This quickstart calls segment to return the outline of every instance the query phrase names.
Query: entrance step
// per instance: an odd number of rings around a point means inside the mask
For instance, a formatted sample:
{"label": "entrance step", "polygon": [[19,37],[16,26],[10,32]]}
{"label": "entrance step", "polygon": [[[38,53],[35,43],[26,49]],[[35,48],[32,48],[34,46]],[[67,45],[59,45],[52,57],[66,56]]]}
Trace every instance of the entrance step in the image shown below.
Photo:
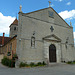
{"label": "entrance step", "polygon": [[66,65],[66,63],[49,63],[49,67],[58,66]]}

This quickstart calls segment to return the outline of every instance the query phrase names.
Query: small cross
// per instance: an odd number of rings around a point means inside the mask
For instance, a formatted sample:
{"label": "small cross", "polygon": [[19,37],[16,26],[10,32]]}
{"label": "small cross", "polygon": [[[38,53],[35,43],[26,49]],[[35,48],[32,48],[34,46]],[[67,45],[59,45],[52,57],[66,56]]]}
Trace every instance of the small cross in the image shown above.
{"label": "small cross", "polygon": [[48,0],[49,4],[49,8],[51,6],[51,2],[49,1]]}
{"label": "small cross", "polygon": [[52,33],[54,29],[52,25],[50,29],[51,31]]}

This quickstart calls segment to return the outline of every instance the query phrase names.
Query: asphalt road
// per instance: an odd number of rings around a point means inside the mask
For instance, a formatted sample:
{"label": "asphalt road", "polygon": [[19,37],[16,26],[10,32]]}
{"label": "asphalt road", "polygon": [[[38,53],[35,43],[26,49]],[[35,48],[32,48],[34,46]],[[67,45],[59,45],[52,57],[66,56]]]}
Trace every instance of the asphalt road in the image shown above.
{"label": "asphalt road", "polygon": [[75,75],[75,65],[65,65],[67,64],[63,65],[58,65],[46,67],[34,68],[9,68],[4,66],[0,64],[0,75]]}

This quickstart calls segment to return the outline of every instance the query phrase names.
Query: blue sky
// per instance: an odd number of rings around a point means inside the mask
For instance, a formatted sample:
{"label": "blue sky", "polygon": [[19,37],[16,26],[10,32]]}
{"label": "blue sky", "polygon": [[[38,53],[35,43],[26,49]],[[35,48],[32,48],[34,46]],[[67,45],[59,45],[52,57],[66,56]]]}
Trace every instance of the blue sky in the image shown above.
{"label": "blue sky", "polygon": [[[17,17],[18,16],[19,8],[20,5],[22,5],[22,11],[25,13],[30,12],[41,9],[46,8],[50,5],[49,4],[48,2],[49,0],[2,0],[0,2],[0,36],[2,36],[2,33],[5,32],[7,37],[9,34],[9,26],[13,21],[15,18],[17,13]],[[73,28],[74,26],[74,35],[75,33],[75,3],[74,5],[75,1],[75,0],[50,0],[52,3],[51,4],[51,5],[57,13],[59,13],[68,24],[70,24],[70,20],[72,23]],[[74,37],[75,39],[75,36]]]}

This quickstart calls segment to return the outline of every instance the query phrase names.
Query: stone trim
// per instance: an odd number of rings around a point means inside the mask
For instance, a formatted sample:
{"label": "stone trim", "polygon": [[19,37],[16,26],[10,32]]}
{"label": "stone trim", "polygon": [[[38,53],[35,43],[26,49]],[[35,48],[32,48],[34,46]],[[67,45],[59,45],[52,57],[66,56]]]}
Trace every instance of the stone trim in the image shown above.
{"label": "stone trim", "polygon": [[[31,42],[31,39],[28,39],[22,38],[20,39],[26,40],[30,40]],[[43,42],[43,40],[34,40],[36,41]]]}

